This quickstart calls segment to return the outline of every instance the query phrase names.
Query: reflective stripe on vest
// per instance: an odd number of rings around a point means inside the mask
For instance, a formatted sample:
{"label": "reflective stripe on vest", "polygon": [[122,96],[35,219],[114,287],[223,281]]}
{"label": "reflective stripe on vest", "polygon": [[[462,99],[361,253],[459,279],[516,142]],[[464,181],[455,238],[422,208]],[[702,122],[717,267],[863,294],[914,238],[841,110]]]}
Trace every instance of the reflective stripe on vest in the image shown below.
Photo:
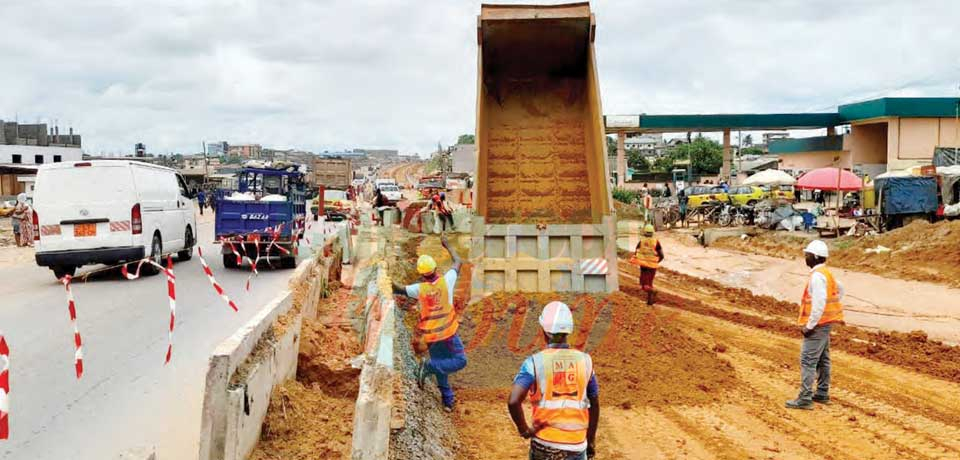
{"label": "reflective stripe on vest", "polygon": [[635,256],[639,264],[643,267],[657,269],[659,266],[659,257],[656,250],[658,240],[653,237],[641,237],[640,242],[636,249]]}
{"label": "reflective stripe on vest", "polygon": [[457,332],[458,324],[453,306],[449,295],[449,291],[444,277],[440,276],[433,282],[424,282],[419,284],[420,317],[418,327],[423,339],[427,343],[439,342],[452,336]]}
{"label": "reflective stripe on vest", "polygon": [[535,435],[538,439],[551,443],[576,445],[586,441],[586,434],[589,423],[589,403],[586,392],[590,378],[593,374],[592,361],[589,355],[574,349],[564,349],[557,348],[544,350],[532,356],[534,367],[535,387],[531,388],[534,426],[541,428]]}
{"label": "reflective stripe on vest", "polygon": [[[839,289],[835,279],[832,274],[824,265],[814,270],[822,274],[826,279],[827,296],[824,311],[817,325],[821,325],[831,323],[843,321],[843,314],[842,307],[839,296]],[[802,326],[807,324],[812,310],[812,297],[809,292],[810,284],[809,280],[804,289],[800,305],[800,309],[798,317],[798,325]]]}

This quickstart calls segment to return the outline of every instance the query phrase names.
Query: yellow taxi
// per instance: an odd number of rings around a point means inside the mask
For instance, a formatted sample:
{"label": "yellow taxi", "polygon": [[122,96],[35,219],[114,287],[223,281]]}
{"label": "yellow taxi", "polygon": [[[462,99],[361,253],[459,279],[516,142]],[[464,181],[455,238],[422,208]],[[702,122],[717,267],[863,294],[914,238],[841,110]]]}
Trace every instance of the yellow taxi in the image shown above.
{"label": "yellow taxi", "polygon": [[689,187],[684,190],[685,195],[687,199],[687,207],[690,209],[699,207],[708,202],[729,202],[729,195],[720,186],[704,185],[695,185]]}
{"label": "yellow taxi", "polygon": [[795,201],[793,186],[787,185],[782,186],[766,186],[762,187],[766,198],[779,201]]}
{"label": "yellow taxi", "polygon": [[730,200],[732,204],[741,206],[745,205],[752,206],[766,197],[766,192],[761,187],[753,186],[736,186],[730,188],[729,191]]}

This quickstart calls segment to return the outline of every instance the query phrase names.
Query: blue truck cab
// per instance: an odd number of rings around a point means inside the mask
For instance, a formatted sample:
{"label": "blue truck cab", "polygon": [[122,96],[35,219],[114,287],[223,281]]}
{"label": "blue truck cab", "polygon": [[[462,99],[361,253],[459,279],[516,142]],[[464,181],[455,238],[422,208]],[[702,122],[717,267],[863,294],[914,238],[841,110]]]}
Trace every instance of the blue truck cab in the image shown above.
{"label": "blue truck cab", "polygon": [[[254,260],[259,258],[279,259],[281,267],[292,268],[296,266],[296,246],[304,221],[306,208],[304,174],[296,164],[282,169],[245,167],[238,172],[237,190],[219,190],[215,195],[216,204],[215,235],[216,241],[224,243],[222,248],[223,264],[226,268],[236,268],[238,264],[228,241],[242,255]],[[270,244],[276,238],[275,244]],[[259,244],[254,242],[259,238]]]}

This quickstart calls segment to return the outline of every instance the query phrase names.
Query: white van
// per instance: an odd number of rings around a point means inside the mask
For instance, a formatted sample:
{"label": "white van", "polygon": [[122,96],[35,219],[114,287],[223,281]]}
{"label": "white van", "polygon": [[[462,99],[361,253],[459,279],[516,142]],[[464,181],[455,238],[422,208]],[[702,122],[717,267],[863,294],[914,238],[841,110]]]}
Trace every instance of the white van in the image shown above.
{"label": "white van", "polygon": [[[177,252],[179,260],[190,260],[196,240],[197,226],[192,198],[182,177],[173,169],[134,161],[100,160],[46,164],[39,167],[36,181],[33,216],[37,265],[51,268],[58,279],[68,274],[73,275],[79,266],[99,263],[111,265],[126,261],[135,261],[147,256],[158,258],[165,254]],[[144,265],[144,273],[156,273],[151,267]]]}

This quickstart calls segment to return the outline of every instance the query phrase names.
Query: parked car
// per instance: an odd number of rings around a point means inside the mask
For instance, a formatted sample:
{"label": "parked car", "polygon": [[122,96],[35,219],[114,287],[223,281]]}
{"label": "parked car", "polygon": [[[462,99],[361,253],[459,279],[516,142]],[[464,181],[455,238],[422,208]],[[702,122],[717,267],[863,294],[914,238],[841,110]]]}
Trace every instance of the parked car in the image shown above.
{"label": "parked car", "polygon": [[775,187],[765,186],[761,187],[765,194],[765,198],[783,201],[794,201],[795,199],[793,186],[789,185]]}
{"label": "parked car", "polygon": [[765,199],[766,193],[761,187],[753,186],[736,186],[730,188],[728,193],[731,203],[735,205],[741,206],[745,205],[752,206],[761,200]]}
{"label": "parked car", "polygon": [[694,185],[685,189],[685,194],[688,201],[688,208],[692,209],[700,206],[707,202],[729,202],[729,196],[720,186],[700,185]]}
{"label": "parked car", "polygon": [[[73,275],[79,266],[101,263],[111,265],[128,261],[135,261],[148,256],[158,260],[165,254],[176,253],[179,260],[190,260],[196,242],[197,228],[193,198],[183,178],[173,169],[139,162],[110,160],[57,163],[44,165],[38,169],[34,196],[35,256],[38,265],[50,268],[58,279],[66,275]],[[144,273],[157,273],[153,266],[143,265]]]}
{"label": "parked car", "polygon": [[394,184],[384,184],[379,187],[379,189],[381,192],[389,202],[394,203],[399,202],[402,198],[402,194],[399,188]]}

